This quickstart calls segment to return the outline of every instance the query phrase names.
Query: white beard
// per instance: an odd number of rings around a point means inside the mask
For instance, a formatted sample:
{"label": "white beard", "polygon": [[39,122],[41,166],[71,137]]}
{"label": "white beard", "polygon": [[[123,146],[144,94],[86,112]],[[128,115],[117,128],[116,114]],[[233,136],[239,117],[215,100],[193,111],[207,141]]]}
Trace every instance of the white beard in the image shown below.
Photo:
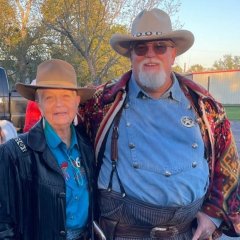
{"label": "white beard", "polygon": [[[149,62],[148,60],[144,60],[139,66],[139,76],[138,81],[141,86],[150,90],[156,90],[163,86],[166,81],[166,72],[163,70],[161,70],[157,72],[143,71],[143,65]],[[153,62],[156,63],[160,64],[161,68],[162,69],[163,69],[162,64],[162,62],[158,60]]]}

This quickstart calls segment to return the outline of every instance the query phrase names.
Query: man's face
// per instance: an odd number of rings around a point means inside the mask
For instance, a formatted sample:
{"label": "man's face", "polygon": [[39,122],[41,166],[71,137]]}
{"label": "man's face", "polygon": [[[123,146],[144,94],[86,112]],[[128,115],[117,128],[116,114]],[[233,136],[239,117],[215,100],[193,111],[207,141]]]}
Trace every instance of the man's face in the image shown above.
{"label": "man's face", "polygon": [[172,79],[170,78],[171,72],[171,68],[174,62],[176,55],[176,51],[172,42],[170,41],[139,41],[132,45],[131,56],[131,60],[133,73],[138,84],[142,87],[151,90],[157,90],[167,84]]}
{"label": "man's face", "polygon": [[77,112],[77,109],[80,102],[80,97],[78,96],[77,95],[76,91],[71,90],[57,89],[39,89],[38,92],[39,103],[38,103],[41,113],[55,130],[60,129],[67,127],[69,127],[73,120]]}

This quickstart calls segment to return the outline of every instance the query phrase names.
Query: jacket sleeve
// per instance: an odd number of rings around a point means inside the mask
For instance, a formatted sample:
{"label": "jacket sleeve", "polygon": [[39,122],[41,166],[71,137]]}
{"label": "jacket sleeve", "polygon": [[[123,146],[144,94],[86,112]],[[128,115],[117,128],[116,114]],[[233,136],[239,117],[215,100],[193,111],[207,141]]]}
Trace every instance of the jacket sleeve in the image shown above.
{"label": "jacket sleeve", "polygon": [[11,152],[13,149],[8,147],[12,144],[8,141],[7,143],[0,146],[0,203],[0,239],[16,239],[15,231],[16,227],[15,222],[16,224],[17,213],[16,209],[17,195],[18,190],[17,183],[17,174],[16,169]]}
{"label": "jacket sleeve", "polygon": [[[231,130],[229,121],[226,117],[225,113],[223,113],[224,116],[221,121],[216,123],[217,124],[212,124],[214,144],[213,159],[212,158],[213,163],[210,167],[210,169],[213,173],[213,177],[212,181],[210,185],[210,189],[209,194],[204,204],[203,208],[204,212],[210,216],[223,219],[223,221],[220,227],[220,230],[229,236],[240,236],[240,187],[239,183],[240,175],[240,163],[235,142],[234,137]],[[217,120],[217,114],[215,117]]]}

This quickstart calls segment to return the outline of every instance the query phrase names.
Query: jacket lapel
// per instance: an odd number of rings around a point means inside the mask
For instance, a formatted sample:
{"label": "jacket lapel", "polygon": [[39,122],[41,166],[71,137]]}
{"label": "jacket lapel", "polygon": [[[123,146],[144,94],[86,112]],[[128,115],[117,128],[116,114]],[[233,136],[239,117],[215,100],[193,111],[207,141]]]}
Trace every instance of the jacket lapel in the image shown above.
{"label": "jacket lapel", "polygon": [[59,173],[63,176],[62,172],[58,164],[50,150],[48,146],[47,145],[44,133],[43,126],[43,120],[41,119],[29,132],[27,140],[28,146],[33,150],[39,153],[39,152],[42,153],[42,158],[38,158],[39,161],[43,161],[53,170]]}

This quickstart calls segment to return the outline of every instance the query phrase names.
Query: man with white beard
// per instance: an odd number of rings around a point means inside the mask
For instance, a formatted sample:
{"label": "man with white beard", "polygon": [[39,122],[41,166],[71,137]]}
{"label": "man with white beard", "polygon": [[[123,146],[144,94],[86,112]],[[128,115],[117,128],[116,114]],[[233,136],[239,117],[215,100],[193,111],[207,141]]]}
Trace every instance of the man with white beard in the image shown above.
{"label": "man with white beard", "polygon": [[176,57],[189,49],[195,40],[192,33],[186,30],[173,31],[170,18],[164,11],[157,9],[143,11],[137,15],[132,25],[131,35],[114,34],[110,41],[111,46],[117,53],[130,59],[132,68],[115,83],[109,83],[99,86],[93,98],[81,107],[79,111],[79,123],[85,126],[95,146],[96,160],[99,172],[98,176],[99,202],[100,215],[99,222],[105,234],[107,239],[127,240],[154,239],[182,240],[187,239],[215,239],[223,229],[225,233],[234,236],[240,236],[239,193],[239,159],[229,123],[223,108],[205,89],[188,79],[172,71],[172,66]]}

